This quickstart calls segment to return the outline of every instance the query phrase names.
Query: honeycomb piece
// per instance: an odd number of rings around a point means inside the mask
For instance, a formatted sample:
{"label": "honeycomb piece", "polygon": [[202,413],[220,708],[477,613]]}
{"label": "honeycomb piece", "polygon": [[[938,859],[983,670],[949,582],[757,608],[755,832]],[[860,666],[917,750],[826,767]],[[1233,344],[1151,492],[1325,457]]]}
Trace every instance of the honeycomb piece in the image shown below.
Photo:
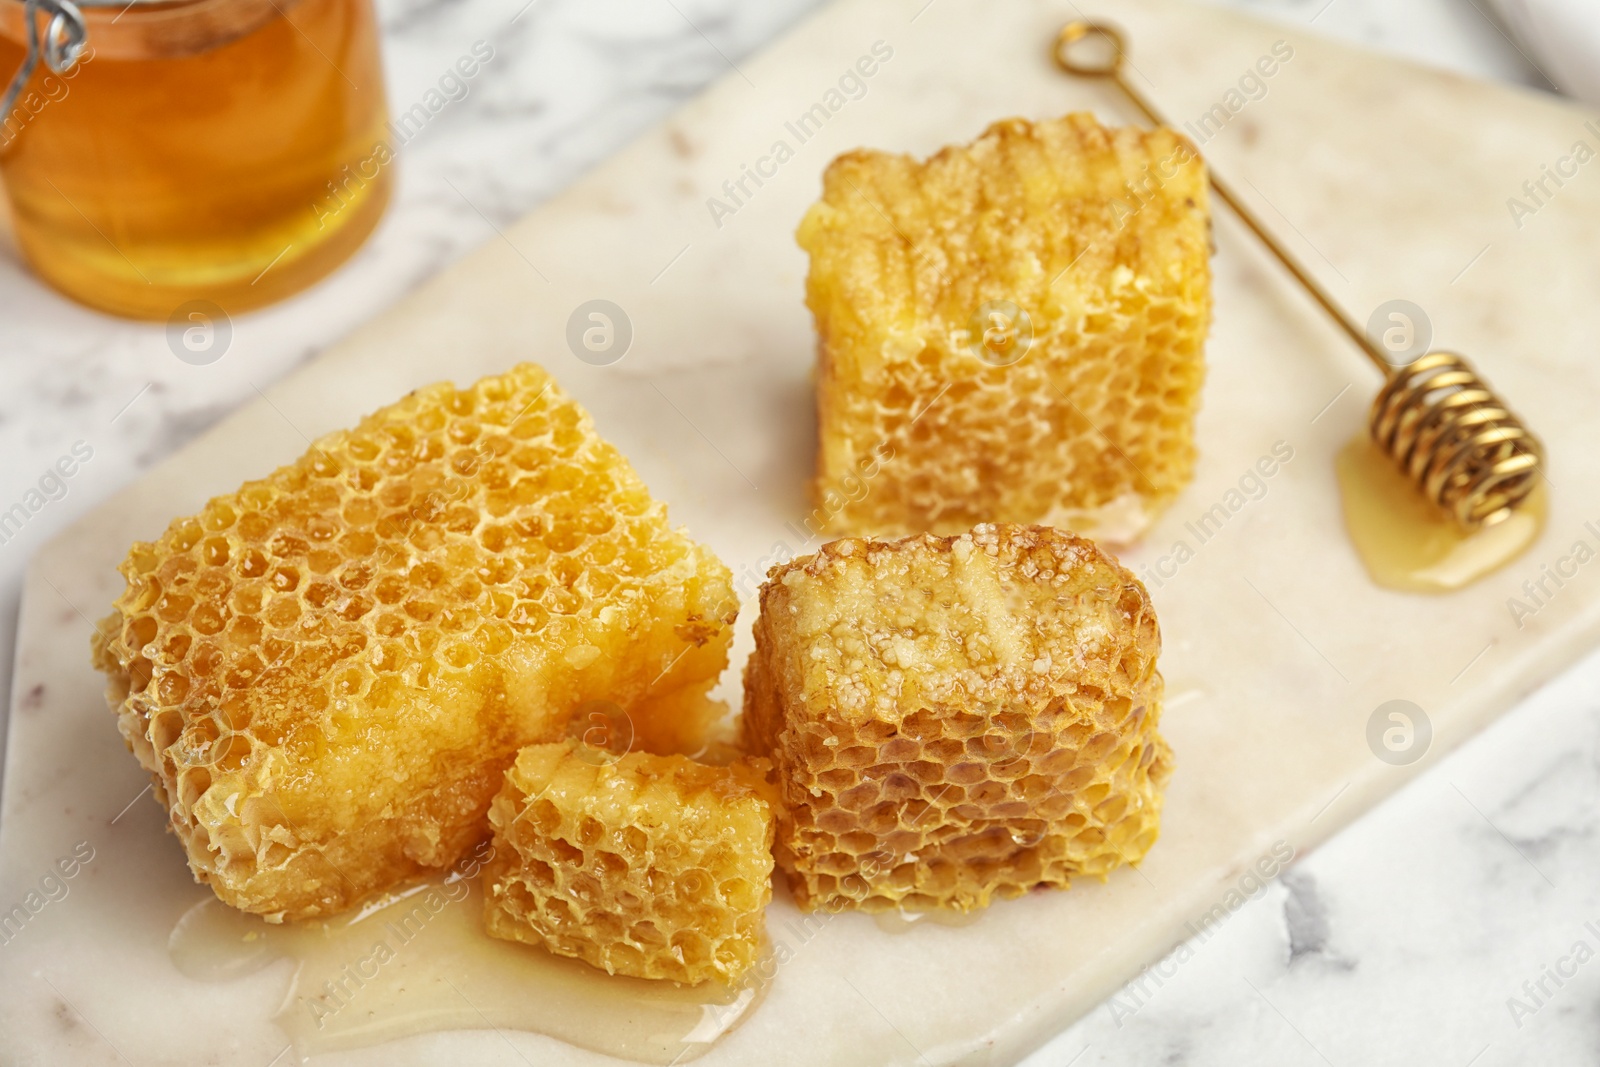
{"label": "honeycomb piece", "polygon": [[1127,542],[1188,483],[1194,462],[1193,425],[1203,378],[1203,343],[1210,315],[1208,198],[1204,164],[1188,141],[1169,129],[1103,128],[1085,113],[1037,123],[1014,119],[994,124],[971,146],[946,148],[925,162],[869,150],[836,158],[825,173],[823,197],[805,215],[796,238],[811,257],[806,296],[819,333],[819,442],[812,529],[867,535],[961,532],[980,522],[1041,522]]}
{"label": "honeycomb piece", "polygon": [[495,854],[484,870],[486,928],[492,936],[543,946],[556,954],[579,958],[612,974],[693,983],[736,980],[756,961],[762,945],[764,909],[771,897],[773,815],[757,775],[743,766],[711,767],[681,756],[635,752],[619,757],[571,741],[522,749],[490,809]]}
{"label": "honeycomb piece", "polygon": [[597,435],[588,415],[537,366],[524,365],[464,389],[434,384],[316,443],[303,458],[175,522],[157,542],[135,544],[121,569],[128,583],[96,640],[96,662],[110,677],[108,697],[127,743],[148,770],[196,875],[230,905],[277,920],[329,915],[403,879],[448,867],[488,833],[486,810],[518,748],[562,737],[576,708],[600,700],[626,710],[646,749],[693,751],[702,744],[712,706],[704,695],[725,664],[736,606],[728,570],[706,549],[674,529],[624,457]]}
{"label": "honeycomb piece", "polygon": [[744,746],[775,763],[779,794],[778,860],[802,909],[971,909],[1042,886],[1066,887],[1078,875],[1104,876],[1118,864],[1139,862],[1158,836],[1162,786],[1170,772],[1171,752],[1157,731],[1162,691],[1158,624],[1142,584],[1089,541],[1045,526],[981,525],[959,538],[922,535],[891,542],[844,539],[768,572],[745,681]]}

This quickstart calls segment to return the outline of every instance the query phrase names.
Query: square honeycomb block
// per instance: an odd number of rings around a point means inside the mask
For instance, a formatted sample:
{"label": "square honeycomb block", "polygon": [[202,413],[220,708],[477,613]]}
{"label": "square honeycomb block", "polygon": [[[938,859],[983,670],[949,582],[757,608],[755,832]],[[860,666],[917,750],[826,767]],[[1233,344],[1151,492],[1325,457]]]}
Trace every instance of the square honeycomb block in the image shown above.
{"label": "square honeycomb block", "polygon": [[1045,526],[981,525],[962,537],[917,536],[891,542],[844,539],[772,570],[762,590],[755,649],[746,668],[743,743],[747,751],[774,761],[779,793],[778,859],[802,909],[969,910],[1043,886],[1066,887],[1075,876],[1104,876],[1119,864],[1139,862],[1156,840],[1171,751],[1157,731],[1163,687],[1156,663],[1161,637],[1143,585],[1089,541]]}
{"label": "square honeycomb block", "polygon": [[421,390],[312,446],[303,458],[176,521],[156,542],[135,544],[121,568],[128,584],[96,637],[95,660],[109,678],[108,698],[129,747],[147,769],[195,874],[230,905],[277,920],[326,916],[402,880],[448,867],[488,833],[486,812],[507,768],[523,745],[564,737],[575,710],[594,700],[625,708],[644,749],[695,751],[703,745],[713,707],[704,694],[725,666],[736,604],[727,567],[677,529],[621,454],[598,436],[589,417],[541,368],[526,364],[461,390],[445,382]]}
{"label": "square honeycomb block", "polygon": [[1195,456],[1193,429],[1204,374],[1203,347],[1211,311],[1207,182],[1204,165],[1189,141],[1169,129],[1104,128],[1086,113],[1049,121],[997,122],[971,145],[946,148],[926,161],[864,149],[840,156],[825,172],[822,198],[805,214],[796,238],[811,258],[806,293],[819,336],[819,444],[811,529],[862,535],[958,533],[980,522],[1044,523],[1122,542],[1135,537],[1190,479]]}
{"label": "square honeycomb block", "polygon": [[773,817],[760,777],[741,765],[713,768],[680,755],[660,756],[633,751],[619,758],[604,750],[571,742],[529,746],[518,755],[490,809],[494,852],[483,873],[486,929],[493,936],[542,946],[554,953],[581,959],[612,974],[683,982],[734,981],[756,962],[763,945],[764,910],[771,897]]}

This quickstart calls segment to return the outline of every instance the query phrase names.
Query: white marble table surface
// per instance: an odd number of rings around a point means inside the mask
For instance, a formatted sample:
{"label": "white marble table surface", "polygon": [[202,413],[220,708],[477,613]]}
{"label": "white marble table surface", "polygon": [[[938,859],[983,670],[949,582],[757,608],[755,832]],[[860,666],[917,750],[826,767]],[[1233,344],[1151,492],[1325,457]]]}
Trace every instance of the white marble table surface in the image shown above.
{"label": "white marble table surface", "polygon": [[[1596,1006],[1600,991],[1600,916],[1600,657],[1591,658],[1280,877],[1203,940],[1194,940],[1029,1059],[1029,1067],[1101,1064],[1405,1064],[1409,1065],[1586,1064],[1600,1061]],[[276,379],[546,198],[806,13],[814,0],[534,0],[518,14],[520,0],[381,0],[391,105],[402,111],[478,39],[492,42],[496,53],[463,100],[450,104],[403,153],[396,204],[373,240],[349,265],[314,290],[275,308],[237,319],[229,352],[214,364],[193,367],[172,356],[162,327],[116,321],[79,308],[34,281],[6,242],[0,250],[0,510],[19,500],[45,469],[80,440],[93,446],[94,457],[0,554],[0,702],[6,699],[20,576],[32,551],[102,499]],[[1542,86],[1533,65],[1485,18],[1478,0],[1233,0],[1235,6],[1474,76]]]}

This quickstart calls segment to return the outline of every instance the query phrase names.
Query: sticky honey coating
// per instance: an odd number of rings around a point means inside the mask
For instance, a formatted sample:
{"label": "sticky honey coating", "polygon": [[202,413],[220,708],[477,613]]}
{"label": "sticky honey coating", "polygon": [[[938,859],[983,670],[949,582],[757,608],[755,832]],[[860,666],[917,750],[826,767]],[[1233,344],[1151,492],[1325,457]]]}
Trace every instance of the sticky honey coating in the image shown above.
{"label": "sticky honey coating", "polygon": [[405,879],[449,866],[488,833],[486,811],[519,747],[564,736],[574,710],[594,700],[627,709],[640,748],[693,751],[702,745],[714,707],[704,695],[725,665],[736,604],[727,567],[669,522],[625,459],[597,435],[589,417],[541,368],[526,364],[465,389],[436,384],[319,441],[299,460],[173,523],[159,541],[135,545],[121,568],[128,585],[95,638],[95,662],[109,677],[108,698],[128,745],[148,771],[196,876],[230,904],[275,920],[325,916]]}
{"label": "sticky honey coating", "polygon": [[1017,118],[994,124],[971,145],[947,148],[925,161],[865,149],[844,154],[825,171],[823,197],[805,214],[796,238],[811,257],[806,296],[819,333],[819,445],[812,527],[865,535],[961,532],[980,522],[1044,522],[1122,541],[1135,537],[1190,479],[1195,457],[1192,429],[1204,374],[1203,345],[1211,313],[1208,200],[1204,163],[1186,139],[1169,129],[1106,128],[1084,112],[1034,124]]}
{"label": "sticky honey coating", "polygon": [[490,810],[495,852],[484,871],[486,929],[493,936],[538,945],[616,974],[687,983],[736,980],[757,961],[763,943],[764,909],[771,896],[773,815],[757,774],[744,766],[711,767],[679,755],[658,756],[634,751],[618,758],[603,750],[572,741],[528,747],[519,754]]}
{"label": "sticky honey coating", "polygon": [[1158,623],[1142,584],[1088,540],[1040,526],[981,525],[959,538],[922,535],[890,542],[845,538],[770,571],[755,628],[755,649],[746,669],[742,742],[748,751],[773,760],[779,792],[776,856],[802,909],[968,910],[1042,886],[1067,887],[1075,876],[1098,876],[1143,858],[1156,839],[1171,753],[1158,731],[1162,691]]}

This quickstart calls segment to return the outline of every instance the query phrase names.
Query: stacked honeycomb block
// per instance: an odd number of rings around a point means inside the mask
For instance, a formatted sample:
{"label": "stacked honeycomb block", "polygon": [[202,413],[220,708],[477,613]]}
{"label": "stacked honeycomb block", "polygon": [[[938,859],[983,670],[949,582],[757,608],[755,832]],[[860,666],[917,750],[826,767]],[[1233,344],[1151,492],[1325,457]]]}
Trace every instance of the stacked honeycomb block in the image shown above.
{"label": "stacked honeycomb block", "polygon": [[779,791],[778,858],[803,909],[971,909],[1042,886],[1065,887],[1077,875],[1103,876],[1118,864],[1139,862],[1156,839],[1170,752],[1157,730],[1162,693],[1157,622],[1142,584],[1089,541],[1046,527],[983,524],[959,538],[922,535],[888,543],[846,538],[772,570],[762,590],[755,649],[746,671],[743,743],[748,751],[774,761]]}
{"label": "stacked honeycomb block", "polygon": [[535,944],[617,974],[692,983],[736,980],[755,962],[761,949],[764,909],[771,892],[773,817],[759,778],[742,766],[712,767],[682,757],[634,752],[618,757],[571,742],[530,746],[520,753],[490,809],[495,854],[484,870],[486,929],[493,936]]}
{"label": "stacked honeycomb block", "polygon": [[1107,129],[1085,113],[1054,120],[998,122],[969,146],[947,148],[925,161],[867,150],[841,155],[825,172],[823,197],[806,213],[796,237],[811,257],[806,296],[819,333],[819,450],[811,527],[855,534],[956,533],[980,522],[1044,522],[1115,540],[1131,539],[1190,480],[1195,454],[1193,428],[1203,376],[1203,343],[1210,317],[1208,200],[1204,165],[1190,143],[1171,130]]}
{"label": "stacked honeycomb block", "polygon": [[195,874],[229,904],[276,920],[328,915],[403,879],[447,867],[487,833],[486,810],[519,748],[564,736],[574,710],[593,700],[626,708],[640,748],[696,751],[702,744],[711,710],[705,693],[725,665],[736,604],[726,567],[678,530],[623,457],[597,435],[588,415],[536,366],[524,365],[464,389],[434,384],[315,444],[301,459],[175,522],[157,542],[136,544],[121,569],[128,582],[95,642],[124,738],[148,771]]}

